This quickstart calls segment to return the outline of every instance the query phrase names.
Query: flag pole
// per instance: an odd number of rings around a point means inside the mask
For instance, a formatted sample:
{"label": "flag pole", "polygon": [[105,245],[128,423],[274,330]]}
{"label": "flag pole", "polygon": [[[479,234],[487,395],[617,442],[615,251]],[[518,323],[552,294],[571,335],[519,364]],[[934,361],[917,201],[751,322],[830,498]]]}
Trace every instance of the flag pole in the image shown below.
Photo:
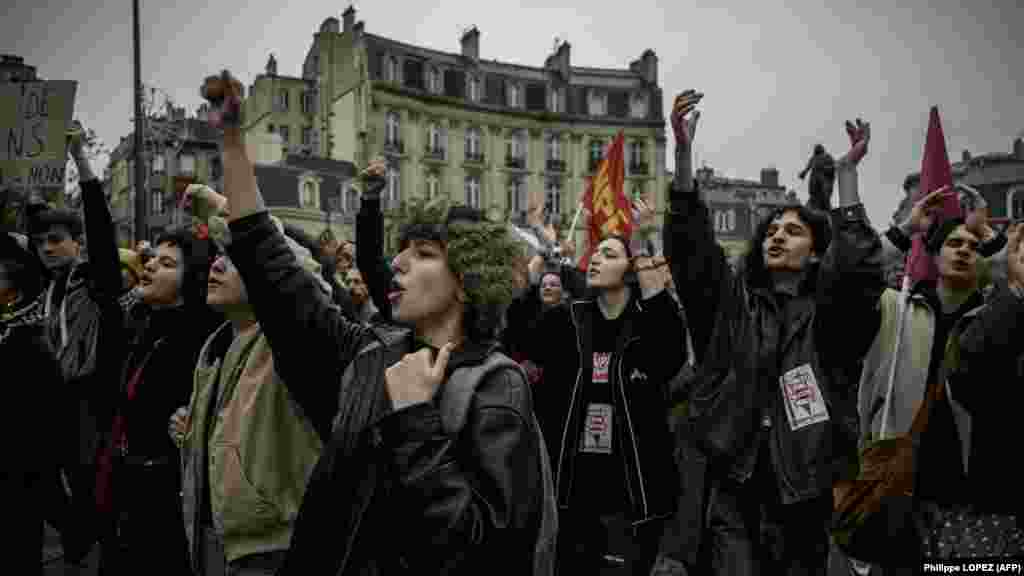
{"label": "flag pole", "polygon": [[584,203],[582,197],[578,203],[578,207],[576,211],[573,219],[570,226],[569,231],[570,234],[574,234],[577,226],[578,220],[582,212],[584,207]]}

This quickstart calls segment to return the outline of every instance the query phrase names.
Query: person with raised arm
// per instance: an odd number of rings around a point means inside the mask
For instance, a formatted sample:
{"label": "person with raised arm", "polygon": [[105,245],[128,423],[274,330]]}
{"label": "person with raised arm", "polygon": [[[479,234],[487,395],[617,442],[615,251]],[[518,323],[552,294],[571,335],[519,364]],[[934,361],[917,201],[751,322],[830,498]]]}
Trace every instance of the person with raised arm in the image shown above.
{"label": "person with raised arm", "polygon": [[[206,80],[202,94],[214,104],[213,122],[224,127],[224,187],[231,209],[228,254],[246,287],[250,305],[272,349],[275,369],[324,442],[324,452],[313,473],[297,519],[289,553],[278,575],[427,574],[478,574],[500,565],[511,573],[526,574],[534,569],[545,489],[542,468],[547,461],[534,417],[529,387],[521,370],[495,352],[496,332],[503,307],[510,301],[511,256],[516,249],[504,226],[485,222],[475,210],[427,210],[404,229],[388,297],[394,318],[410,328],[376,329],[347,320],[320,289],[315,278],[299,265],[280,232],[272,224],[262,200],[240,126],[242,87],[228,72]],[[375,162],[362,175],[370,181],[382,179],[385,165]],[[359,233],[359,260],[379,247],[367,245]],[[449,385],[475,379],[472,386]],[[364,195],[381,188],[369,185]]]}
{"label": "person with raised arm", "polygon": [[884,287],[880,239],[868,222],[857,188],[857,166],[866,153],[871,130],[865,122],[846,123],[852,147],[837,163],[839,207],[829,215],[797,204],[776,209],[759,223],[742,267],[734,274],[714,236],[708,210],[693,180],[692,151],[699,113],[691,113],[703,95],[691,90],[676,98],[671,119],[676,141],[676,178],[671,185],[665,249],[677,290],[689,321],[700,372],[690,404],[697,441],[709,459],[710,497],[706,563],[709,574],[826,574],[830,544],[828,533],[832,512],[832,484],[837,461],[857,456],[850,421],[854,419],[853,384],[846,375],[868,348],[878,326],[878,299]]}

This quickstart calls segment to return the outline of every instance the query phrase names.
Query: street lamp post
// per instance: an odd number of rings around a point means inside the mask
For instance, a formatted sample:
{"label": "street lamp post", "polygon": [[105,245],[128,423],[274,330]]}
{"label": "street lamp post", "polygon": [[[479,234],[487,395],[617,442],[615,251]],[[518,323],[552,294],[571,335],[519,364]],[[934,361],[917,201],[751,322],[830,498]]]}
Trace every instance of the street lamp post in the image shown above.
{"label": "street lamp post", "polygon": [[148,239],[148,232],[146,224],[146,174],[143,126],[143,102],[144,94],[141,76],[140,13],[140,0],[133,0],[132,4],[133,10],[134,89],[134,117],[135,195],[134,209],[135,213],[135,242]]}

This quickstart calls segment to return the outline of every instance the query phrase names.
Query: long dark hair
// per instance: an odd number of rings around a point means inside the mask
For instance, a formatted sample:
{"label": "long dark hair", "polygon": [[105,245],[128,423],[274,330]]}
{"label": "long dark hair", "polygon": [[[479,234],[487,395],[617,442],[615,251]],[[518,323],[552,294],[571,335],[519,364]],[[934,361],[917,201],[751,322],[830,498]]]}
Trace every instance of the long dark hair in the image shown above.
{"label": "long dark hair", "polygon": [[[768,234],[769,229],[773,221],[787,212],[795,212],[800,220],[810,228],[812,235],[812,250],[815,255],[823,257],[828,249],[831,239],[831,227],[827,213],[799,204],[789,204],[776,208],[758,223],[743,262],[743,273],[751,286],[767,287],[771,285],[771,279],[765,264],[762,246]],[[810,272],[807,277],[812,284],[816,275]],[[817,264],[808,263],[815,268]]]}
{"label": "long dark hair", "polygon": [[207,286],[210,267],[219,253],[217,248],[213,242],[207,239],[201,240],[194,237],[190,227],[182,226],[169,229],[161,234],[154,243],[154,248],[164,244],[180,248],[183,254],[184,266],[183,281],[181,290],[184,303],[189,308],[197,311],[206,309]]}

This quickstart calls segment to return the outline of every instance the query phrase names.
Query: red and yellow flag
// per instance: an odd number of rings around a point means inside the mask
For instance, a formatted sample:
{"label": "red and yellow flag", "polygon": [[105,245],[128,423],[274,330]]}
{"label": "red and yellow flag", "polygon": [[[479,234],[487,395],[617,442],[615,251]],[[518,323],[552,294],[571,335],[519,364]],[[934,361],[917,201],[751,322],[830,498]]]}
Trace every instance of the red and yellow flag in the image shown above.
{"label": "red and yellow flag", "polygon": [[624,133],[620,131],[608,148],[604,158],[601,162],[594,177],[589,179],[583,200],[584,206],[589,214],[588,239],[588,249],[579,264],[580,269],[586,270],[593,252],[602,239],[610,235],[618,235],[628,239],[632,233],[633,225],[632,206],[624,190]]}

